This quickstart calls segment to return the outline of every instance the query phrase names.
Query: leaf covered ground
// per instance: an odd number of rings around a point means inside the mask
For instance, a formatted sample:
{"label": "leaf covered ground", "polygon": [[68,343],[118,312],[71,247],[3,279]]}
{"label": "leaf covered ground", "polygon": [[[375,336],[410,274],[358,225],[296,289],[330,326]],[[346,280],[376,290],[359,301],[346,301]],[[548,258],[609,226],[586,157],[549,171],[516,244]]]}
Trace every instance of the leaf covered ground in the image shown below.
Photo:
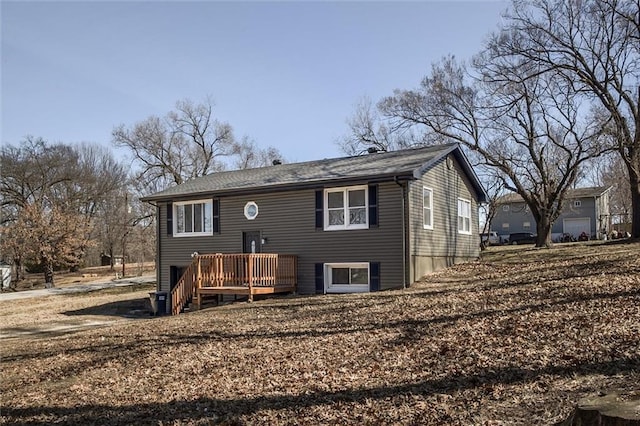
{"label": "leaf covered ground", "polygon": [[174,317],[119,321],[109,326],[52,337],[12,338],[1,341],[1,420],[13,424],[229,424],[238,425],[395,424],[550,424],[564,419],[580,398],[602,391],[638,389],[640,381],[640,243],[623,244],[577,244],[544,249],[501,247],[488,250],[481,261],[457,266],[430,275],[409,289],[361,295],[292,296],[219,306]]}

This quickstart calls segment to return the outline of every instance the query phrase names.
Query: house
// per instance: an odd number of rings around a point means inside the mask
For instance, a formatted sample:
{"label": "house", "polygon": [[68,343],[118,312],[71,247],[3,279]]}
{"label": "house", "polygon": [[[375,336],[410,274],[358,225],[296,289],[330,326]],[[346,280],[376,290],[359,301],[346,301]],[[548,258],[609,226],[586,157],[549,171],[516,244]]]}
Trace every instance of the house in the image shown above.
{"label": "house", "polygon": [[[584,232],[592,239],[601,239],[609,230],[609,195],[610,187],[587,187],[568,190],[560,216],[554,223],[551,230],[552,241],[561,241],[564,234],[569,234],[576,239]],[[510,233],[525,232],[536,232],[536,223],[528,207],[520,195],[512,193],[499,198],[496,203],[497,207],[496,214],[492,221],[492,228],[503,238],[508,239]]]}
{"label": "house", "polygon": [[478,203],[486,201],[486,193],[458,144],[447,144],[399,151],[370,153],[366,155],[287,164],[244,170],[219,172],[194,179],[142,199],[156,205],[158,229],[157,247],[158,291],[172,292],[171,310],[177,314],[179,305],[205,294],[242,293],[242,289],[254,283],[249,295],[276,291],[280,280],[288,283],[279,289],[305,294],[343,292],[365,292],[404,287],[429,272],[479,257],[478,222]]}
{"label": "house", "polygon": [[[101,253],[100,256],[101,262],[101,266],[111,266],[112,264],[112,258],[109,254]],[[113,258],[113,266],[117,266],[122,265],[122,264],[124,260],[124,256],[120,255],[114,255]]]}

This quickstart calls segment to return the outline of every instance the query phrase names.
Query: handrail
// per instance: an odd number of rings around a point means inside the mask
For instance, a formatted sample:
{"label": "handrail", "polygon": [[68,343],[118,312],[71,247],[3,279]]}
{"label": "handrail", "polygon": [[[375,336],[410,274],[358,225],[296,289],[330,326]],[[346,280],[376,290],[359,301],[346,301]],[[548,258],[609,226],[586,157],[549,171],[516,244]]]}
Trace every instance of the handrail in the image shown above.
{"label": "handrail", "polygon": [[193,297],[196,279],[194,272],[194,264],[195,266],[197,261],[195,258],[191,265],[189,265],[178,281],[176,285],[171,291],[171,315],[178,315],[186,305]]}
{"label": "handrail", "polygon": [[195,257],[171,292],[171,315],[177,315],[191,301],[194,296],[198,296],[198,289],[204,287],[248,287],[249,294],[253,294],[255,288],[264,287],[289,286],[297,286],[297,255],[265,253],[235,254],[216,253],[214,254],[200,254]]}

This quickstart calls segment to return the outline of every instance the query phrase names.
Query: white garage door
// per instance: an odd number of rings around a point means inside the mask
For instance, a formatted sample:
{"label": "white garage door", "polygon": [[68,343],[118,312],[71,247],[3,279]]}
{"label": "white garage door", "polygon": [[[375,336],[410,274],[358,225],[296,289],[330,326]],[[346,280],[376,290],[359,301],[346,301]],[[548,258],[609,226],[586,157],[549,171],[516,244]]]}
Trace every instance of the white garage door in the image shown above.
{"label": "white garage door", "polygon": [[563,233],[570,234],[577,239],[583,231],[591,238],[591,231],[590,218],[578,218],[564,219],[563,224]]}

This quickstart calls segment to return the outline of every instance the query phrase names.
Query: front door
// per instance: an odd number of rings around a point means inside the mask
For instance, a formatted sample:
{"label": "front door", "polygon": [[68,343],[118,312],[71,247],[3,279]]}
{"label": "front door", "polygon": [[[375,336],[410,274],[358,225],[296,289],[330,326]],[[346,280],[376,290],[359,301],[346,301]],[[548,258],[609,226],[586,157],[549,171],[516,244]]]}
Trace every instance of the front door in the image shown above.
{"label": "front door", "polygon": [[261,235],[260,231],[248,231],[243,233],[243,253],[261,253]]}

